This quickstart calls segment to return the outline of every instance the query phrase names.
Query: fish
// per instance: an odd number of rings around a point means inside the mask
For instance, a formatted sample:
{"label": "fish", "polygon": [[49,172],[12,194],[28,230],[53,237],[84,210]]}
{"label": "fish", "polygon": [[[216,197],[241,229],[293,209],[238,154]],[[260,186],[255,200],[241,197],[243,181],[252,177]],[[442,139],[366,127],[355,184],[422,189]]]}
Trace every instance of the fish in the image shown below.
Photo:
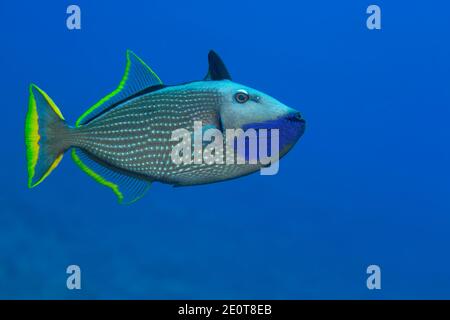
{"label": "fish", "polygon": [[[25,124],[25,139],[29,189],[39,185],[58,165],[66,152],[70,152],[73,160],[78,167],[97,182],[111,189],[116,196],[119,203],[130,204],[142,198],[154,182],[169,184],[176,187],[206,184],[238,178],[255,172],[268,166],[260,161],[250,161],[248,147],[238,150],[235,140],[226,142],[226,138],[221,142],[224,147],[231,146],[233,159],[239,156],[247,161],[232,163],[187,161],[183,163],[174,163],[173,150],[182,143],[174,138],[174,132],[183,129],[195,137],[191,141],[183,142],[183,146],[196,148],[192,141],[199,142],[195,124],[200,124],[200,136],[211,130],[215,133],[227,133],[232,130],[266,130],[266,142],[275,146],[275,141],[267,132],[277,132],[278,158],[283,157],[296,143],[305,131],[305,121],[298,111],[287,106],[265,93],[233,81],[227,68],[218,54],[212,50],[208,53],[208,72],[202,79],[174,85],[165,85],[153,70],[132,51],[127,50],[125,73],[117,88],[101,99],[81,115],[73,126],[69,125],[52,99],[35,84],[30,84],[28,109]],[[201,148],[208,147],[202,139]],[[219,159],[224,160],[216,149]]]}

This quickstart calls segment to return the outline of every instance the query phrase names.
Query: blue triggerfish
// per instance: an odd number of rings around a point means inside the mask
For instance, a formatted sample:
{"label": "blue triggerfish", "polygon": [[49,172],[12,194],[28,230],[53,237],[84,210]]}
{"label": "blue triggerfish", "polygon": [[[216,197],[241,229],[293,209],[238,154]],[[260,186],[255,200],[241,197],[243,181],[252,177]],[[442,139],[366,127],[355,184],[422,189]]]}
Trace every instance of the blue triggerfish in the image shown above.
{"label": "blue triggerfish", "polygon": [[[231,80],[231,76],[220,57],[213,50],[208,54],[209,69],[202,81],[194,81],[176,85],[164,85],[154,71],[132,52],[128,50],[126,69],[122,80],[117,88],[83,113],[73,126],[69,126],[53,100],[42,90],[32,83],[29,89],[29,104],[25,127],[25,139],[27,151],[28,177],[28,186],[32,188],[39,184],[57,167],[65,152],[70,150],[73,160],[82,170],[99,183],[110,188],[116,195],[120,203],[131,203],[142,197],[154,181],[178,186],[196,185],[222,181],[243,176],[268,167],[268,162],[263,163],[261,155],[249,150],[251,136],[245,133],[253,129],[257,133],[265,131],[264,139],[260,139],[256,151],[270,148],[272,153],[277,153],[277,159],[286,154],[303,134],[305,127],[305,122],[298,112],[266,94]],[[237,147],[235,142],[244,131],[244,149]],[[181,163],[173,160],[175,148],[185,161]],[[188,134],[174,140],[174,133],[184,129]],[[232,153],[224,154],[220,147],[232,146]],[[230,154],[246,161],[228,162]],[[239,133],[229,141],[228,131]],[[204,157],[195,158],[196,153],[201,154],[204,148]],[[208,149],[208,139],[216,148]],[[276,140],[269,134],[273,131],[277,133]],[[261,141],[267,142],[269,146],[262,146]],[[195,125],[200,126],[200,137],[197,129]],[[220,133],[227,136],[221,140]],[[200,138],[200,152],[197,148]],[[209,138],[204,140],[209,130]],[[270,147],[276,144],[277,150]],[[189,161],[193,155],[195,161]]]}

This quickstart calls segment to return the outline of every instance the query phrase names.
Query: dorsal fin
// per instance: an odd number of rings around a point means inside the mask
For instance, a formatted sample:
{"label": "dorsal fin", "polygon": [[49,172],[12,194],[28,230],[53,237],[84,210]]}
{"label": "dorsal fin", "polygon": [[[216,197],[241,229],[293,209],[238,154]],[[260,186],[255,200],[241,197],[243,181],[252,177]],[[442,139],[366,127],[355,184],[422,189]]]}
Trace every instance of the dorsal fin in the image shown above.
{"label": "dorsal fin", "polygon": [[208,72],[204,79],[205,81],[210,80],[231,80],[231,77],[224,63],[217,53],[215,51],[211,50],[208,55],[208,61],[209,65]]}
{"label": "dorsal fin", "polygon": [[126,69],[122,79],[118,87],[112,92],[103,98],[81,115],[81,117],[77,120],[76,125],[78,127],[85,124],[93,119],[103,111],[114,104],[129,97],[138,92],[149,87],[157,85],[162,85],[162,82],[152,69],[145,64],[140,58],[131,51],[127,49],[127,60]]}

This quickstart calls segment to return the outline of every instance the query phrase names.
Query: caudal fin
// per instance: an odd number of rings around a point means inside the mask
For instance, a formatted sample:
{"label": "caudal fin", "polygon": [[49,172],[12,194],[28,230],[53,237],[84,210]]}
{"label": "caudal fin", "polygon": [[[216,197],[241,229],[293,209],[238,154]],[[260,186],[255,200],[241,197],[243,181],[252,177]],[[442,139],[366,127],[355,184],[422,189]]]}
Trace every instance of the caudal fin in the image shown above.
{"label": "caudal fin", "polygon": [[31,84],[29,91],[29,104],[25,127],[25,140],[27,151],[28,179],[28,186],[31,188],[39,184],[54,170],[61,160],[66,149],[70,146],[67,141],[67,136],[69,129],[59,109],[48,95],[34,84]]}

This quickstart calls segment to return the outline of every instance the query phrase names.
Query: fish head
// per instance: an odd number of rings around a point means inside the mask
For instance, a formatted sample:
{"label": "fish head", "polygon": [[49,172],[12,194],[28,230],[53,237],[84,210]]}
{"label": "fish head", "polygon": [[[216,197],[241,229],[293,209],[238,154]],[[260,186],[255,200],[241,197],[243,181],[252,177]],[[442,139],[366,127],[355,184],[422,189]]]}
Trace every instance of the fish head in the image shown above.
{"label": "fish head", "polygon": [[280,157],[289,151],[303,134],[305,129],[305,121],[297,110],[289,107],[269,95],[255,89],[227,80],[222,80],[220,88],[221,93],[220,116],[223,129],[243,129],[241,130],[254,129],[258,131],[261,129],[267,129],[269,133],[274,129],[278,129],[279,139],[279,147]]}

